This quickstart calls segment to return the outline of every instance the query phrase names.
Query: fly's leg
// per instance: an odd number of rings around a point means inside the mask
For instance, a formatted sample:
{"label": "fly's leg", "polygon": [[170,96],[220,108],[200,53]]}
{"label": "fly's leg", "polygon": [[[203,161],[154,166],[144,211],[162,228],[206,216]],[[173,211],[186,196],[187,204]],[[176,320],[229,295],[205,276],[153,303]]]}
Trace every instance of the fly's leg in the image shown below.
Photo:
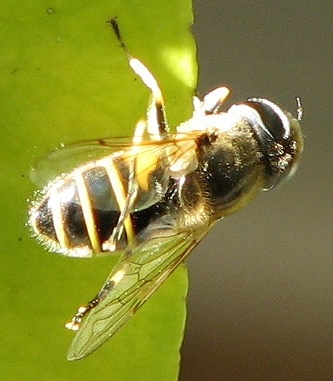
{"label": "fly's leg", "polygon": [[65,328],[66,328],[70,330],[76,331],[79,329],[82,319],[86,316],[88,312],[98,305],[98,304],[103,298],[110,290],[113,286],[112,281],[107,281],[103,286],[103,287],[99,293],[90,301],[86,304],[79,307],[76,314],[74,316],[71,321],[65,324]]}
{"label": "fly's leg", "polygon": [[124,274],[124,270],[120,270],[115,272],[113,276],[105,282],[102,288],[98,294],[90,301],[86,304],[79,307],[77,312],[71,320],[71,321],[65,324],[65,328],[70,330],[77,331],[80,327],[81,322],[84,317],[94,308],[99,304],[116,284],[123,278]]}
{"label": "fly's leg", "polygon": [[152,96],[152,105],[149,109],[147,123],[139,121],[135,129],[133,140],[133,145],[131,151],[133,160],[130,164],[129,171],[130,175],[128,181],[128,193],[125,200],[121,197],[121,202],[117,201],[120,207],[121,213],[118,219],[117,225],[113,230],[110,239],[103,243],[103,249],[106,250],[114,251],[116,242],[120,239],[124,226],[126,231],[129,243],[133,243],[134,239],[132,224],[130,220],[130,212],[137,196],[139,188],[136,175],[138,147],[143,140],[146,128],[151,139],[160,141],[168,137],[169,132],[165,114],[164,102],[162,93],[155,78],[145,65],[139,60],[133,57],[130,53],[121,36],[118,24],[115,18],[108,21],[127,56],[129,64],[132,69],[141,79],[146,86],[151,90]]}
{"label": "fly's leg", "polygon": [[[202,102],[198,101],[200,102],[199,107],[206,115],[210,114],[214,114],[220,111],[220,108],[223,103],[228,96],[230,92],[229,88],[224,87],[220,87],[208,93],[205,97],[204,97]],[[197,98],[194,99],[194,100],[195,109],[196,107]]]}
{"label": "fly's leg", "polygon": [[145,65],[139,60],[131,55],[121,36],[120,30],[116,18],[114,18],[107,22],[112,28],[121,46],[127,54],[129,64],[132,69],[141,79],[146,86],[150,89],[152,96],[152,104],[151,111],[152,115],[149,114],[147,128],[149,133],[156,140],[160,140],[167,139],[169,135],[169,130],[165,112],[164,102],[162,93],[156,80],[153,75]]}
{"label": "fly's leg", "polygon": [[137,172],[136,168],[138,151],[138,146],[142,141],[146,125],[145,121],[139,121],[136,126],[133,138],[133,145],[131,148],[130,152],[133,159],[129,164],[129,168],[128,189],[126,198],[123,193],[119,196],[118,202],[121,212],[116,225],[109,239],[103,243],[103,249],[113,251],[116,249],[116,242],[120,240],[124,227],[126,232],[128,244],[133,244],[135,240],[135,236],[131,219],[130,214],[138,193],[139,187],[136,174]]}

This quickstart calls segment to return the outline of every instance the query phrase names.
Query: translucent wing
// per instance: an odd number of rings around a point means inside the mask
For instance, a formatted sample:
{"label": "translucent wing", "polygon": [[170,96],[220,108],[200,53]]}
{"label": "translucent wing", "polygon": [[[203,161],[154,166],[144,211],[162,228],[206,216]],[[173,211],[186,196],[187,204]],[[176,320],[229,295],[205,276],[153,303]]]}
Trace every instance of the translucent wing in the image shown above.
{"label": "translucent wing", "polygon": [[[75,168],[83,165],[88,162],[95,161],[107,156],[117,153],[128,152],[133,146],[132,138],[103,138],[105,139],[83,141],[63,147],[51,152],[44,157],[38,160],[34,166],[30,169],[30,178],[37,186],[44,186],[50,181],[65,173],[69,173]],[[146,156],[150,154],[153,155],[160,151],[169,147],[174,147],[173,153],[177,148],[178,142],[192,141],[196,138],[196,134],[186,133],[187,134],[170,135],[170,139],[159,141],[150,140],[141,142],[137,145]]]}
{"label": "translucent wing", "polygon": [[99,159],[119,151],[128,150],[132,144],[132,140],[129,138],[114,138],[112,139],[89,140],[68,145],[51,152],[44,157],[38,160],[34,166],[30,169],[30,178],[37,186],[44,186],[48,181],[52,180],[61,174],[70,172],[74,168],[87,162]]}
{"label": "translucent wing", "polygon": [[67,356],[68,360],[76,360],[88,355],[99,347],[117,332],[136,311],[155,291],[162,283],[176,268],[199,242],[208,231],[208,227],[196,232],[185,232],[150,240],[137,247],[128,255],[120,260],[108,277],[107,282],[111,286],[106,295],[92,311],[86,317],[78,331],[72,343]]}

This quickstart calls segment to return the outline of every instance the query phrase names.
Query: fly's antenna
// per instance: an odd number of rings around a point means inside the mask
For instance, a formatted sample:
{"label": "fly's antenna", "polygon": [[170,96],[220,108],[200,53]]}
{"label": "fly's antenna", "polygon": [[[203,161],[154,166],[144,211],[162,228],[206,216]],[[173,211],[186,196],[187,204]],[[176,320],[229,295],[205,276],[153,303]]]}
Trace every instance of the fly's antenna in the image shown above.
{"label": "fly's antenna", "polygon": [[299,97],[294,98],[296,99],[296,107],[297,105],[296,109],[297,119],[299,121],[301,121],[303,117],[303,109],[301,101],[301,98]]}
{"label": "fly's antenna", "polygon": [[123,40],[121,35],[119,26],[116,17],[106,22],[110,25],[115,35],[120,43],[121,48],[124,50],[127,56],[129,64],[133,71],[140,77],[143,82],[151,91],[153,99],[153,105],[156,110],[156,120],[158,128],[158,133],[162,139],[167,137],[168,131],[168,127],[165,114],[164,107],[164,101],[162,93],[156,80],[152,73],[149,70],[140,60],[132,56],[129,50]]}

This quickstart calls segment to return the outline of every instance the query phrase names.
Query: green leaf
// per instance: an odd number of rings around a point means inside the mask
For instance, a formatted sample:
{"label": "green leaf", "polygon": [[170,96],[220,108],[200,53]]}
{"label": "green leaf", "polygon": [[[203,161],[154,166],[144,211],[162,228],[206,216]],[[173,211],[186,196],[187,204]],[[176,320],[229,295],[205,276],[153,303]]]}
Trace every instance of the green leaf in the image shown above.
{"label": "green leaf", "polygon": [[129,68],[125,54],[106,22],[113,17],[117,18],[123,37],[133,56],[139,58],[157,78],[165,97],[168,118],[172,128],[190,116],[197,75],[195,44],[190,32],[190,26],[193,20],[191,0],[150,0],[78,1],[14,1],[4,0],[1,7],[0,49],[1,53],[0,88],[1,105],[0,192],[1,227],[0,234],[0,265],[2,270],[0,296],[2,308],[1,319],[0,379],[37,380],[76,380],[80,379],[141,380],[174,380],[178,378],[179,358],[186,313],[184,300],[187,292],[187,275],[184,267],[177,270],[119,333],[94,354],[79,362],[69,363],[65,358],[73,333],[64,329],[63,324],[71,318],[77,307],[95,295],[115,262],[114,258],[75,260],[47,253],[31,238],[25,225],[27,217],[27,199],[35,189],[28,176],[31,165],[39,158],[60,145],[87,139],[115,136],[131,136],[135,123],[144,116],[150,92]]}

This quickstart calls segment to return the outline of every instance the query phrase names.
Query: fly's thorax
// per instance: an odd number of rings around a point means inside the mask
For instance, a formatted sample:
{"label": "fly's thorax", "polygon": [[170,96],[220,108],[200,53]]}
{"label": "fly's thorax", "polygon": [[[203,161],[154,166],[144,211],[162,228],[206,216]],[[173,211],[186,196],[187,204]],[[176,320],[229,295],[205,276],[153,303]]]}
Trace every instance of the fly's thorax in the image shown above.
{"label": "fly's thorax", "polygon": [[234,212],[244,205],[248,203],[258,192],[262,190],[264,178],[264,167],[260,158],[259,146],[249,125],[243,121],[239,121],[231,128],[227,131],[218,133],[214,138],[214,134],[208,139],[198,140],[198,147],[197,152],[199,164],[197,172],[198,180],[200,183],[207,202],[210,206],[213,218],[219,218]]}

